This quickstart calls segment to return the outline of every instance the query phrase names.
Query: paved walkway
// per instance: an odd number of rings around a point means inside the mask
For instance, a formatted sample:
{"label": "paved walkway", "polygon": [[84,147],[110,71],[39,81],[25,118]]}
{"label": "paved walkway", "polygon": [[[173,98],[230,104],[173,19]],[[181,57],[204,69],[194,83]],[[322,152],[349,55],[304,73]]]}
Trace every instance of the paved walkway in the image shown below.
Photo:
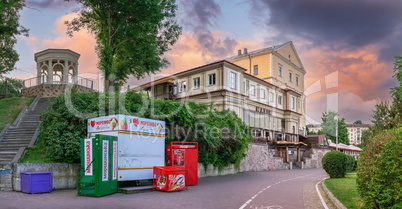
{"label": "paved walkway", "polygon": [[3,209],[69,209],[71,208],[76,209],[82,208],[89,209],[94,208],[98,209],[109,208],[130,208],[146,209],[150,208],[161,209],[168,208],[203,209],[208,208],[215,209],[219,208],[276,209],[288,208],[293,209],[306,208],[311,209],[320,208],[324,208],[315,188],[316,183],[328,175],[321,169],[307,169],[305,170],[288,170],[256,172],[250,172],[224,176],[201,178],[198,186],[190,186],[187,191],[174,192],[170,193],[157,191],[137,194],[115,194],[98,198],[76,196],[76,190],[59,190],[43,194],[27,194],[19,192],[0,192],[0,208]]}

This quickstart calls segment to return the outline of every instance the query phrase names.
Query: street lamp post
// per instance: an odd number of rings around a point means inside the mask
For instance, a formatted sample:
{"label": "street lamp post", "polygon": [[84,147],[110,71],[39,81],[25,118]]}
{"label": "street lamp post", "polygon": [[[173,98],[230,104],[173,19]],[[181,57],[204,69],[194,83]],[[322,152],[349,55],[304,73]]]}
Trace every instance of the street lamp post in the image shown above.
{"label": "street lamp post", "polygon": [[338,116],[335,116],[334,119],[336,123],[336,150],[338,150]]}

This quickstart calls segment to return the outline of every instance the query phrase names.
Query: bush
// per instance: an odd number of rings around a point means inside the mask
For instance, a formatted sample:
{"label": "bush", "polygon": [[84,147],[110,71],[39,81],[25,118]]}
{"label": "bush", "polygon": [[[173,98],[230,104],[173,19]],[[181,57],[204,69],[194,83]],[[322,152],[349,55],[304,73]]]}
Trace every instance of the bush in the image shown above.
{"label": "bush", "polygon": [[344,178],[347,171],[347,163],[348,159],[347,155],[339,151],[332,151],[325,154],[322,160],[323,169],[325,170],[330,177],[331,178]]}
{"label": "bush", "polygon": [[175,141],[187,141],[199,143],[199,162],[205,165],[212,164],[217,167],[222,168],[231,164],[239,164],[242,159],[252,135],[249,127],[243,123],[233,111],[217,111],[211,112],[208,106],[191,102],[185,103],[177,102],[170,100],[152,100],[145,96],[134,92],[129,92],[125,94],[103,93],[79,93],[71,92],[64,96],[57,97],[51,105],[50,109],[43,114],[40,137],[44,139],[47,147],[46,154],[52,160],[56,162],[79,163],[79,143],[81,138],[86,138],[87,134],[87,119],[102,116],[116,114],[122,114],[154,119],[165,121],[167,129],[166,142]]}
{"label": "bush", "polygon": [[365,208],[402,208],[402,129],[394,129],[396,130],[391,130],[378,134],[371,139],[369,145],[364,150],[360,156],[357,173],[357,181],[359,193],[363,200]]}
{"label": "bush", "polygon": [[357,163],[354,157],[350,156],[351,155],[346,155],[347,158],[346,163],[346,173],[348,173],[354,171],[355,171],[356,167],[356,163]]}

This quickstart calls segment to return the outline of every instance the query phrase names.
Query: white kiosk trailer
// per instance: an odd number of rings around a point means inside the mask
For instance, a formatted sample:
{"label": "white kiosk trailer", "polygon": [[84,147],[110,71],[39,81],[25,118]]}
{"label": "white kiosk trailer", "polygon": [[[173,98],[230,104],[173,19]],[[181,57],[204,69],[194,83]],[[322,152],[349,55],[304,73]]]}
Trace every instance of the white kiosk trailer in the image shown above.
{"label": "white kiosk trailer", "polygon": [[118,181],[127,181],[153,179],[153,166],[165,166],[165,122],[163,121],[149,119],[125,115],[119,114],[117,115],[113,115],[89,119],[88,120],[87,128],[89,137],[99,134],[117,136],[118,150]]}

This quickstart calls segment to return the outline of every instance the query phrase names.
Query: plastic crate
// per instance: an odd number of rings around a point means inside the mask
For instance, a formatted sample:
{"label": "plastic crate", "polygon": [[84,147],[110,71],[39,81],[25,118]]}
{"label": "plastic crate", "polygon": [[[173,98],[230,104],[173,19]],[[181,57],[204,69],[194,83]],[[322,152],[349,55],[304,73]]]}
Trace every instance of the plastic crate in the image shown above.
{"label": "plastic crate", "polygon": [[47,193],[52,191],[52,173],[50,172],[21,172],[21,191],[25,193]]}

